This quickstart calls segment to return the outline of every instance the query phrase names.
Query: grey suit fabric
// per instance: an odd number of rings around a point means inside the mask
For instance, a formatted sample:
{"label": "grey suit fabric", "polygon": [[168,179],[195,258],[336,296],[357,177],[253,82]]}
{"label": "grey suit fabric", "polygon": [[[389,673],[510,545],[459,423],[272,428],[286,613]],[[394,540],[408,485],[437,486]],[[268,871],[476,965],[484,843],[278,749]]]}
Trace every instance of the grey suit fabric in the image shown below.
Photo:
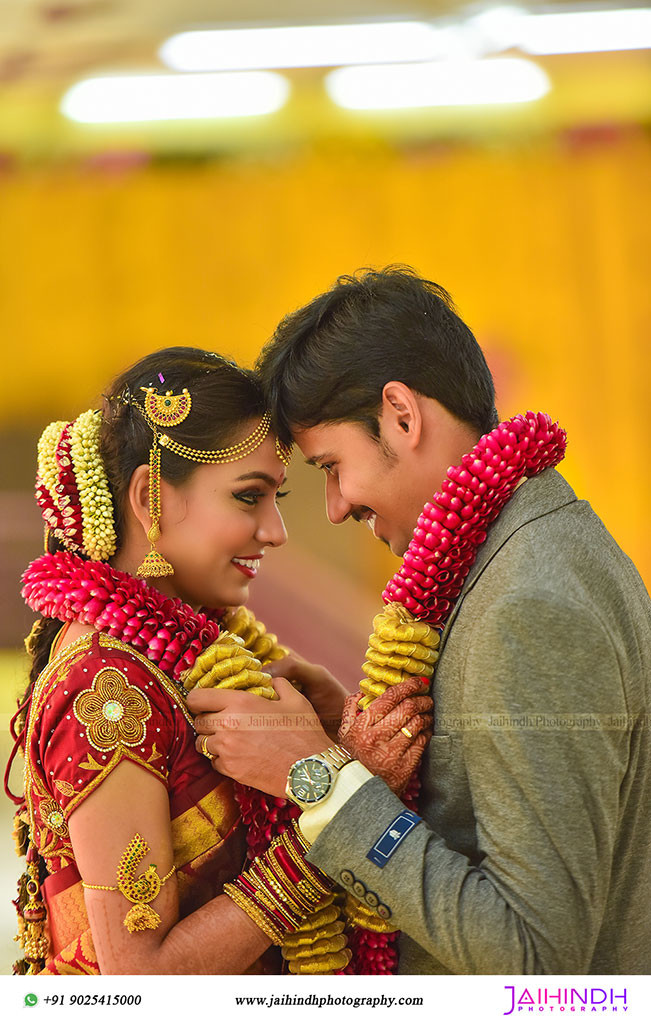
{"label": "grey suit fabric", "polygon": [[442,652],[432,686],[436,719],[435,732],[424,757],[419,822],[397,847],[383,868],[371,863],[366,854],[404,806],[379,777],[368,781],[349,799],[315,841],[308,858],[350,892],[368,892],[389,908],[390,922],[400,929],[400,974],[634,974],[651,972],[651,604],[637,571],[590,508],[553,469],[521,485],[491,528],[442,636]]}

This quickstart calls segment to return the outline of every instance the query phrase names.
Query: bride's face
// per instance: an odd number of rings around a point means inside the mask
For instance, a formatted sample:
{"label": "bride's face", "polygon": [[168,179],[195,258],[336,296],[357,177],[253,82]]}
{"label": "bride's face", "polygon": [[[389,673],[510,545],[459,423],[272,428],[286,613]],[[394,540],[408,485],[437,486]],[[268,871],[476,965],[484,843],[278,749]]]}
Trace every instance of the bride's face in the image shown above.
{"label": "bride's face", "polygon": [[236,606],[247,602],[250,588],[260,569],[266,549],[284,544],[288,536],[277,503],[285,477],[285,467],[276,454],[274,437],[270,434],[253,453],[238,461],[221,465],[199,465],[183,485],[175,486],[161,480],[161,537],[156,546],[174,567],[174,575],[155,582],[166,593],[171,593],[195,607],[215,607]]}

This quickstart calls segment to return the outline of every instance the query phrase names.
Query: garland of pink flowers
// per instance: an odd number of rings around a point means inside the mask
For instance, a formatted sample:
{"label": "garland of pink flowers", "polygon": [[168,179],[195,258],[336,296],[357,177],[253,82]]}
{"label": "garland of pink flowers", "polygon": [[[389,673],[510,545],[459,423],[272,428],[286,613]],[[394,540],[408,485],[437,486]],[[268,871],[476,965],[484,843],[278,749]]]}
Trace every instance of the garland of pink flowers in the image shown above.
{"label": "garland of pink flowers", "polygon": [[[472,451],[462,457],[461,464],[450,468],[440,490],[424,506],[402,564],[381,595],[385,603],[398,602],[409,610],[416,619],[423,620],[442,631],[487,534],[487,527],[500,513],[523,477],[531,477],[558,464],[565,455],[566,432],[546,414],[529,412],[501,423],[492,431],[482,436]],[[398,932],[378,933],[355,927],[348,943],[354,954],[344,974],[392,974],[398,969]],[[402,797],[405,806],[417,812],[420,787],[419,773],[415,771]]]}
{"label": "garland of pink flowers", "polygon": [[400,568],[388,583],[382,596],[385,603],[396,602],[403,604],[414,616],[439,629],[443,628],[486,535],[487,527],[500,513],[523,477],[533,477],[545,469],[557,465],[565,455],[566,432],[546,414],[529,412],[499,424],[493,431],[482,436],[472,451],[462,457],[461,464],[450,468],[440,490],[425,505]]}
{"label": "garland of pink flowers", "polygon": [[69,552],[42,555],[30,564],[23,576],[22,596],[30,607],[44,616],[67,622],[74,621],[90,625],[128,644],[145,656],[178,683],[182,674],[193,665],[198,654],[217,639],[221,628],[211,613],[195,613],[191,607],[180,600],[166,597],[140,580],[105,563],[90,561]]}

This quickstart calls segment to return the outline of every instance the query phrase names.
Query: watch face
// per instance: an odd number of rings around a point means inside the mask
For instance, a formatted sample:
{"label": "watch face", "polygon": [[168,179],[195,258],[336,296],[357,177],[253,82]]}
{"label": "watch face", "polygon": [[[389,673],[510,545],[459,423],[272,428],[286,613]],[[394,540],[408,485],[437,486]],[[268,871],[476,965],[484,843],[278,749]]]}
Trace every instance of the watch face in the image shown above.
{"label": "watch face", "polygon": [[332,781],[332,773],[328,765],[315,758],[309,758],[298,762],[292,768],[289,778],[289,786],[295,798],[303,803],[314,803],[323,798],[329,791]]}

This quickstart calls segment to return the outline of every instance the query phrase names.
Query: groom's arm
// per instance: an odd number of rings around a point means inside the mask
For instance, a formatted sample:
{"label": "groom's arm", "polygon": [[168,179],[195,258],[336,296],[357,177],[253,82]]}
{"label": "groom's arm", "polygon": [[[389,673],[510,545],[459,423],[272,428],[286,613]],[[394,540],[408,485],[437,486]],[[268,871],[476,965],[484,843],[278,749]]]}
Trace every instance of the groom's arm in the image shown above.
{"label": "groom's arm", "polygon": [[503,599],[476,627],[468,652],[463,683],[469,712],[503,716],[505,721],[542,713],[570,715],[556,729],[486,728],[466,731],[453,740],[461,776],[466,771],[480,854],[473,864],[424,822],[411,820],[402,803],[379,777],[365,781],[345,800],[327,825],[310,830],[308,812],[302,816],[314,843],[307,857],[351,893],[383,906],[386,921],[406,933],[452,973],[586,973],[603,916],[611,868],[621,783],[627,766],[630,732],[571,727],[571,716],[592,712],[627,717],[618,664],[608,633],[587,608],[542,595]]}

